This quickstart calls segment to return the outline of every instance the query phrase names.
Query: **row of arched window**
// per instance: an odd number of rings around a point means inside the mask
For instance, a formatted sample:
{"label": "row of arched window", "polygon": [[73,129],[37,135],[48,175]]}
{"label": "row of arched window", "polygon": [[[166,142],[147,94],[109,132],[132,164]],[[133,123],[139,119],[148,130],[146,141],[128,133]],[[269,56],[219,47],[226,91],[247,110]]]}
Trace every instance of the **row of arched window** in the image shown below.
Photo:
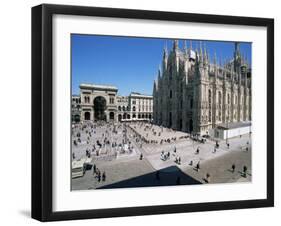
{"label": "row of arched window", "polygon": [[[150,119],[152,118],[152,114],[133,114],[132,117],[134,120],[135,118],[142,119]],[[126,113],[122,114],[124,115],[119,114],[118,116],[119,120],[121,118],[126,119],[130,119],[131,117],[131,115]]]}
{"label": "row of arched window", "polygon": [[74,99],[73,97],[72,102],[77,104],[81,103],[81,102],[80,98],[76,98]]}
{"label": "row of arched window", "polygon": [[110,97],[109,99],[109,103],[112,104],[114,104],[114,97]]}
{"label": "row of arched window", "polygon": [[123,107],[119,106],[118,107],[118,111],[130,111],[130,107],[129,106],[125,107],[127,106],[121,106]]}
{"label": "row of arched window", "polygon": [[84,102],[86,103],[90,103],[90,97],[88,96],[84,96]]}

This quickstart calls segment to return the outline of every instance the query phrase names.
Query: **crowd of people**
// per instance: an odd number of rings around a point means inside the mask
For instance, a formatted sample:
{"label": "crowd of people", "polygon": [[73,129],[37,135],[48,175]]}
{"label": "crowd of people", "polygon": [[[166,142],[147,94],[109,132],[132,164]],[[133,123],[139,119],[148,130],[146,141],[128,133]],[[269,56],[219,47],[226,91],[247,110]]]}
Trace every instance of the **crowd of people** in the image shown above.
{"label": "crowd of people", "polygon": [[134,148],[131,142],[127,132],[127,125],[123,124],[99,122],[95,123],[91,122],[82,123],[73,125],[72,132],[73,151],[72,156],[74,160],[76,157],[75,151],[83,149],[86,157],[94,157],[97,159],[101,156],[107,156],[109,155],[117,157],[118,154],[129,154],[133,152]]}
{"label": "crowd of people", "polygon": [[181,140],[189,138],[189,136],[188,135],[181,132],[176,131],[170,128],[166,128],[162,126],[154,125],[150,123],[144,122],[136,122],[128,124],[132,131],[135,133],[139,140],[146,144],[160,144],[160,145],[164,144],[168,144]]}
{"label": "crowd of people", "polygon": [[106,180],[106,174],[104,170],[102,174],[100,170],[100,169],[95,166],[97,165],[93,164],[93,175],[97,180],[99,182],[103,181],[104,183]]}
{"label": "crowd of people", "polygon": [[[195,150],[193,159],[185,160],[183,162],[181,154],[177,152],[177,145],[179,141],[191,139],[195,142],[202,143],[202,141],[194,139],[186,133],[175,131],[171,129],[145,122],[125,122],[121,123],[105,122],[101,121],[97,122],[89,122],[80,123],[72,125],[72,142],[73,146],[72,151],[72,156],[73,160],[83,157],[92,158],[93,160],[93,174],[99,183],[106,180],[106,172],[101,170],[96,166],[96,162],[103,158],[100,157],[110,156],[116,159],[118,155],[135,153],[136,148],[140,149],[139,160],[143,160],[144,156],[142,151],[143,149],[143,145],[151,146],[155,145],[160,146],[163,148],[160,155],[160,160],[165,161],[172,159],[177,165],[181,165],[187,163],[197,172],[201,170],[201,165],[199,156],[201,152],[199,145]],[[214,142],[214,147],[212,153],[215,154],[220,150],[220,145],[218,141],[213,141],[209,140],[208,142]],[[207,172],[204,179],[205,183],[210,183],[211,179],[211,174]],[[246,177],[248,170],[247,166],[243,166],[241,176]],[[233,174],[236,169],[236,165],[233,163],[230,167]],[[168,144],[174,148],[167,150],[165,144]],[[228,140],[226,144],[227,149],[230,149],[230,144]],[[247,142],[245,150],[249,151],[249,143]]]}

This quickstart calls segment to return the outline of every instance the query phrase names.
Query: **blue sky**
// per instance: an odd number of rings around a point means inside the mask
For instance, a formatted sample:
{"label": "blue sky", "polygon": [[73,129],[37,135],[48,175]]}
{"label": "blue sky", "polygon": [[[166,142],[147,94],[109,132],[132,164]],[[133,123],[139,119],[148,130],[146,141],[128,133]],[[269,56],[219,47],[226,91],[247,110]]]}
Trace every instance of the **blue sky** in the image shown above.
{"label": "blue sky", "polygon": [[[72,94],[79,94],[79,84],[84,83],[90,83],[106,85],[114,85],[118,87],[118,94],[123,95],[127,95],[131,92],[138,92],[146,94],[152,94],[153,82],[157,75],[157,71],[161,62],[163,53],[163,49],[167,44],[169,51],[172,47],[172,40],[168,39],[148,38],[140,38],[113,36],[84,35],[72,34],[71,38],[72,52]],[[234,42],[226,42],[204,41],[212,59],[215,51],[218,58],[230,58],[233,56],[234,46]],[[240,50],[247,58],[250,63],[251,60],[251,43],[240,43]],[[193,49],[199,46],[199,41],[192,40],[192,45]],[[183,40],[179,40],[179,47],[183,48]],[[187,39],[187,47],[190,47],[190,41]]]}

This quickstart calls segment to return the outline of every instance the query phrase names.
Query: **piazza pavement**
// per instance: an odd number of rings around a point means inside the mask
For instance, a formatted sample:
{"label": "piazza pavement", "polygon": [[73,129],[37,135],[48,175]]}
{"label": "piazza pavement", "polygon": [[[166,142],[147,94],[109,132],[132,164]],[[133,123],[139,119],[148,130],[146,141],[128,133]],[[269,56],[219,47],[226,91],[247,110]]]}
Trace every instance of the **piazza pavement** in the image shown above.
{"label": "piazza pavement", "polygon": [[[86,170],[84,177],[73,178],[71,182],[72,190],[80,190],[110,188],[133,187],[179,185],[188,185],[220,183],[231,183],[236,182],[243,183],[251,182],[251,138],[249,134],[228,139],[229,149],[225,140],[218,140],[206,139],[205,143],[198,142],[191,138],[190,134],[166,128],[143,122],[111,123],[100,123],[84,122],[86,123],[73,125],[72,132],[72,147],[73,161],[83,158],[91,157],[91,165],[96,167],[101,173],[105,173],[105,179],[99,181],[92,167]],[[247,169],[246,175],[242,172],[245,165]],[[220,146],[215,149],[216,140]],[[199,162],[200,169],[195,168]],[[235,170],[232,169],[232,165],[235,165]],[[168,155],[168,158],[162,158]]]}

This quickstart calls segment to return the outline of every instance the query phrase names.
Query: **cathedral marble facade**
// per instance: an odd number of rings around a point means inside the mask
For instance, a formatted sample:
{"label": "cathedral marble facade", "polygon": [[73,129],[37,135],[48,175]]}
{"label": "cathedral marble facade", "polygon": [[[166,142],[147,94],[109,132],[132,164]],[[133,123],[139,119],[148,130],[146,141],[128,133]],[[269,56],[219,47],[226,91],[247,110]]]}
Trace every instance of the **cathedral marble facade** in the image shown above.
{"label": "cathedral marble facade", "polygon": [[234,49],[233,58],[227,61],[223,59],[217,60],[216,54],[211,62],[207,49],[201,46],[196,50],[192,50],[192,44],[188,50],[185,44],[183,49],[180,49],[177,39],[173,43],[173,47],[169,53],[166,47],[163,54],[162,66],[158,72],[158,78],[154,81],[153,94],[153,121],[155,124],[191,133],[201,134],[207,134],[213,129],[221,124],[243,122],[251,121],[251,69],[245,58],[240,51],[239,43],[234,43]]}

